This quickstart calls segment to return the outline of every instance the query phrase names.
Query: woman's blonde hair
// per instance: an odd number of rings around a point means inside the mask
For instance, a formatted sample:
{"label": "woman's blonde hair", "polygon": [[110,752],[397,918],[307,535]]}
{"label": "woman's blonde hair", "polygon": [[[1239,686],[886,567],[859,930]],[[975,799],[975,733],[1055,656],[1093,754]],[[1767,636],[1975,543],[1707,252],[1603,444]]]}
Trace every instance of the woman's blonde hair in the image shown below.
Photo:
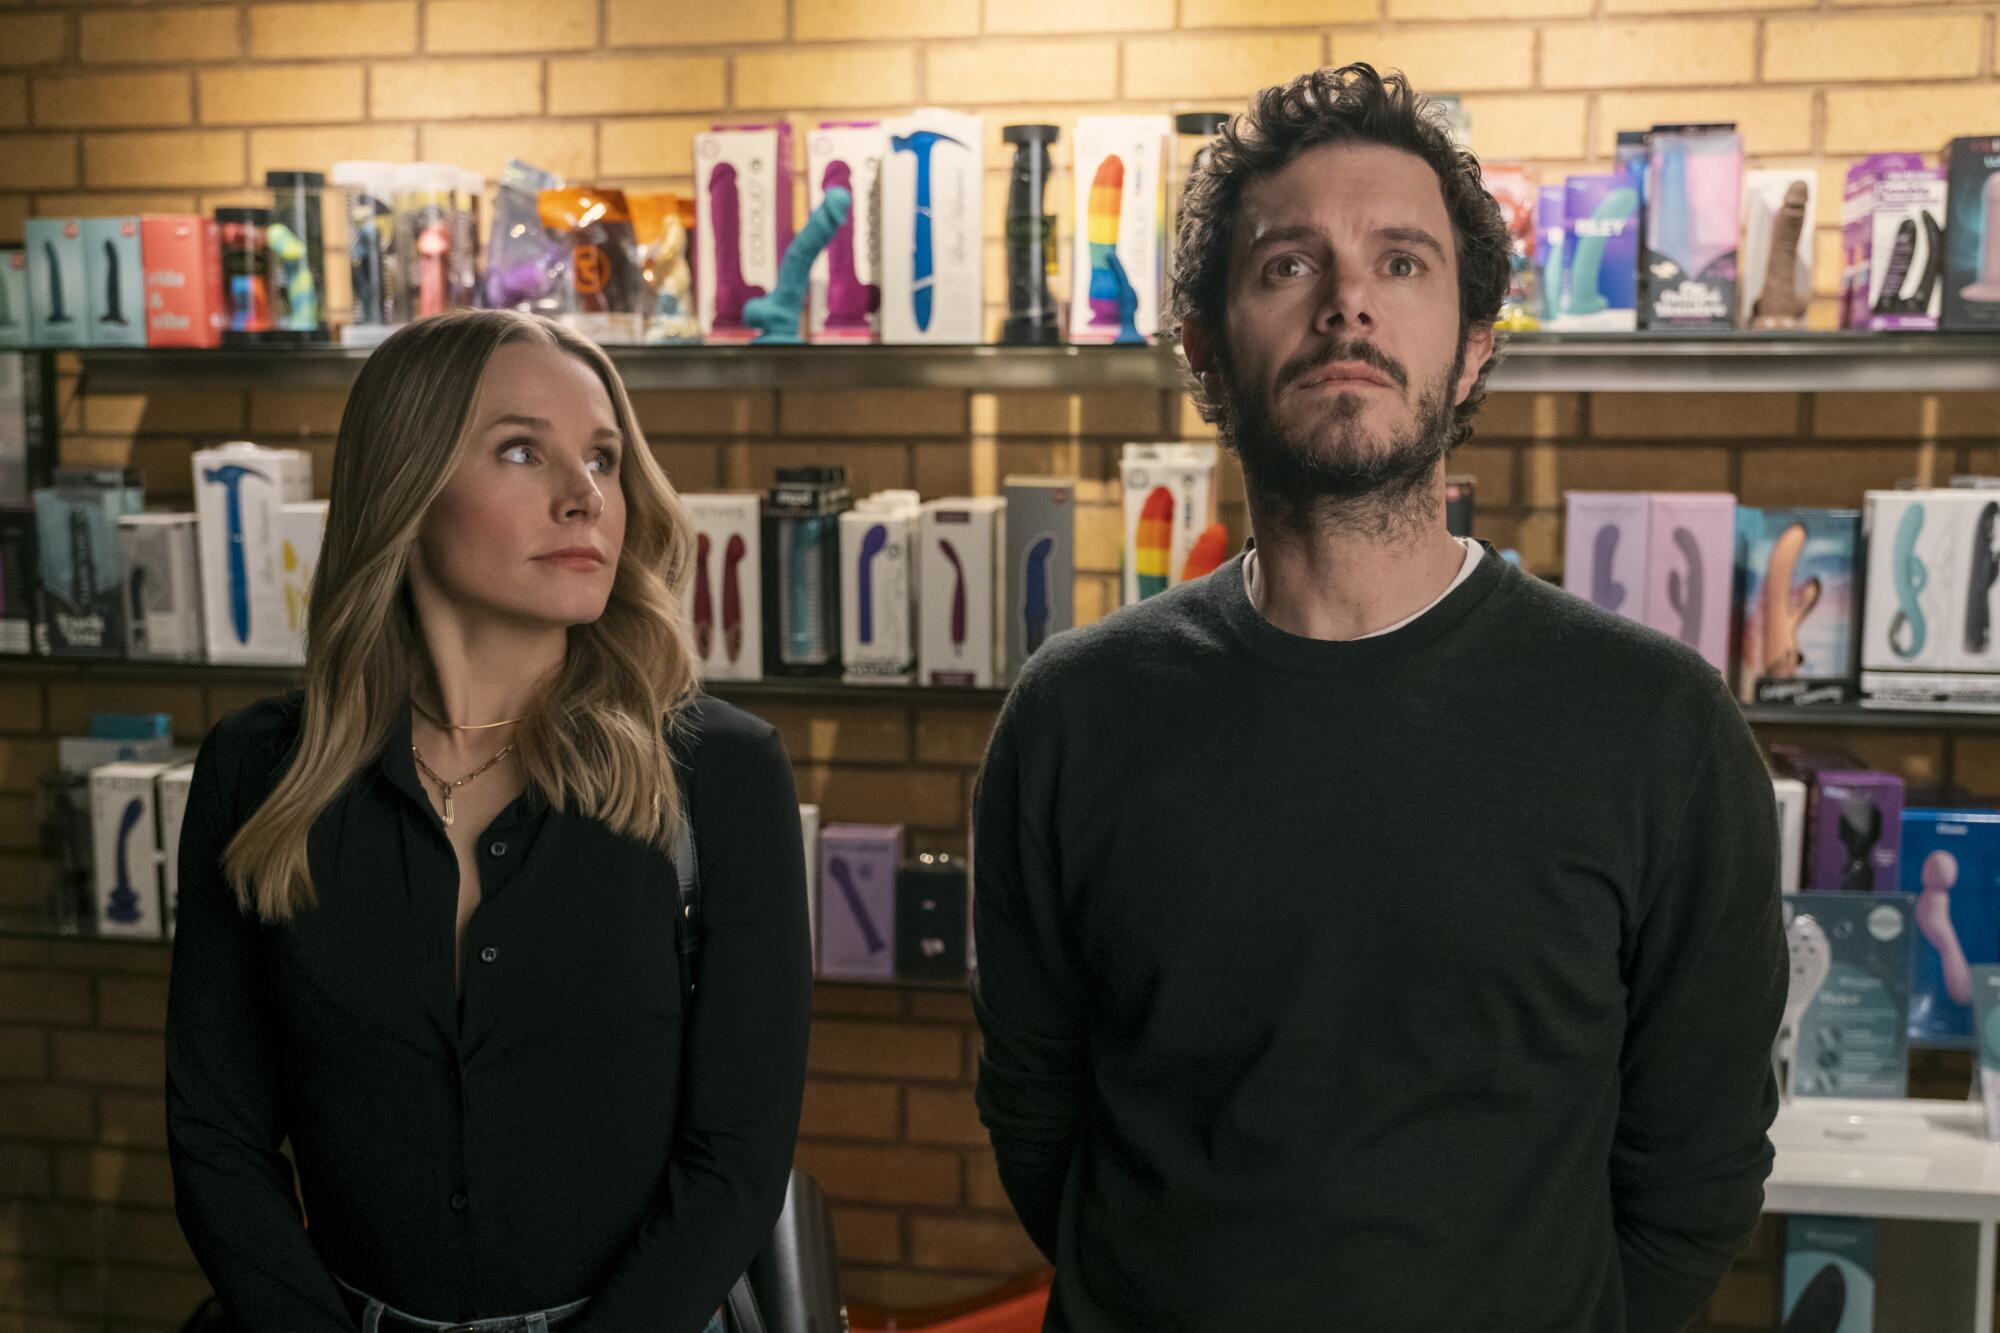
{"label": "woman's blonde hair", "polygon": [[459,311],[411,323],[367,358],[346,404],[339,433],[325,535],[308,611],[306,683],[301,731],[284,775],[227,846],[223,866],[242,906],[268,921],[284,921],[316,901],[307,859],[307,831],[354,776],[376,756],[425,671],[425,653],[408,587],[409,562],[423,519],[451,476],[488,361],[500,346],[523,343],[556,348],[588,364],[606,388],[625,442],[619,474],[627,512],[624,541],[607,607],[599,620],[570,627],[565,662],[515,735],[527,782],[553,804],[594,816],[615,831],[668,850],[681,813],[679,787],[666,736],[697,687],[695,663],[681,612],[693,541],[690,521],[672,486],[644,442],[623,384],[605,352],[578,334],[549,320],[503,311]]}

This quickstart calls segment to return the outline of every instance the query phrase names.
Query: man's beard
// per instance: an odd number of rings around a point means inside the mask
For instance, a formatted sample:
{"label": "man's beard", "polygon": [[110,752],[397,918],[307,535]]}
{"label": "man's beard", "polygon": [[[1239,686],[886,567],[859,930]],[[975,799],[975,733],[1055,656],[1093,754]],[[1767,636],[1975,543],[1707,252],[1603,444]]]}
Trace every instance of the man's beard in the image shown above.
{"label": "man's beard", "polygon": [[1336,344],[1285,365],[1268,395],[1239,387],[1224,357],[1217,425],[1222,442],[1240,456],[1253,509],[1269,521],[1308,530],[1328,525],[1359,526],[1384,532],[1421,519],[1431,480],[1453,447],[1456,425],[1452,391],[1464,367],[1464,342],[1449,368],[1420,392],[1415,403],[1416,427],[1381,441],[1362,422],[1365,403],[1359,393],[1341,393],[1328,400],[1303,434],[1289,433],[1277,423],[1272,402],[1291,385],[1334,361],[1353,360],[1374,368],[1407,394],[1408,372],[1374,344],[1365,341]]}

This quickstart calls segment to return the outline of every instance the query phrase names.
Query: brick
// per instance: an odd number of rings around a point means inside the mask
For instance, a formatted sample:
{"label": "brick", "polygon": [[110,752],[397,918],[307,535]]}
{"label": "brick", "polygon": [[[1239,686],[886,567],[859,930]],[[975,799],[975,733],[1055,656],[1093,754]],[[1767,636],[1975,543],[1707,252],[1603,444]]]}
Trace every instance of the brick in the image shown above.
{"label": "brick", "polygon": [[958,1203],[960,1186],[958,1157],[944,1150],[901,1147],[876,1147],[803,1141],[797,1146],[796,1165],[814,1176],[834,1201],[885,1204],[950,1205]]}
{"label": "brick", "polygon": [[713,491],[722,485],[722,461],[720,449],[712,444],[682,444],[651,444],[652,454],[677,491],[688,492]]}
{"label": "brick", "polygon": [[880,436],[889,434],[917,436],[961,436],[966,430],[965,395],[954,390],[786,390],[780,394],[779,430],[786,435],[809,434],[820,436]]}
{"label": "brick", "polygon": [[1527,505],[1534,508],[1562,509],[1564,492],[1571,490],[1678,490],[1717,491],[1730,489],[1730,454],[1725,448],[1650,446],[1614,447],[1533,445],[1524,450]]}
{"label": "brick", "polygon": [[726,100],[724,59],[710,56],[615,56],[550,60],[548,70],[548,110],[553,115],[674,111],[722,107]]}
{"label": "brick", "polygon": [[259,388],[249,396],[249,432],[260,441],[268,436],[337,435],[346,399],[346,392],[336,390],[280,390]]}
{"label": "brick", "polygon": [[89,431],[134,434],[179,433],[191,431],[240,431],[244,418],[244,394],[230,391],[160,389],[149,393],[89,393],[82,396],[84,428]]}
{"label": "brick", "polygon": [[767,436],[776,432],[776,398],[771,393],[749,392],[669,390],[642,390],[631,393],[634,411],[649,437],[670,436]]}
{"label": "brick", "polygon": [[426,159],[457,163],[483,173],[489,181],[496,180],[510,158],[517,157],[570,179],[590,179],[596,174],[594,129],[585,122],[532,120],[424,126],[422,133],[422,153]]}
{"label": "brick", "polygon": [[1918,84],[1829,90],[1825,94],[1825,125],[1821,147],[1824,152],[1853,154],[1893,150],[1916,150],[1928,157],[1969,124],[1984,123],[1992,116],[1994,92],[1991,86],[1943,86]]}
{"label": "brick", "polygon": [[[51,1312],[59,1308],[59,1270],[54,1264],[40,1261],[0,1257],[0,1292],[8,1293],[8,1306],[29,1311]],[[42,1323],[30,1314],[24,1317],[36,1324]]]}
{"label": "brick", "polygon": [[1549,88],[1620,88],[1706,84],[1738,84],[1754,82],[1755,22],[1747,19],[1616,23],[1612,22],[1552,26],[1542,29],[1542,86]]}
{"label": "brick", "polygon": [[0,77],[0,129],[14,129],[26,126],[28,119],[27,81],[24,77]]}
{"label": "brick", "polygon": [[42,731],[44,726],[43,692],[40,683],[35,681],[0,680],[0,731]]}
{"label": "brick", "polygon": [[787,751],[793,761],[856,763],[905,763],[910,757],[910,725],[906,708],[869,704],[845,706],[831,704],[807,705],[768,703],[758,707],[758,715],[780,729]]}
{"label": "brick", "polygon": [[1728,11],[1801,9],[1814,7],[1814,0],[1606,0],[1605,13],[1611,15],[1631,15],[1697,13]]}
{"label": "brick", "polygon": [[918,1267],[1013,1276],[1041,1267],[1047,1262],[1017,1222],[1006,1220],[920,1214],[909,1218],[910,1263]]}
{"label": "brick", "polygon": [[91,134],[84,141],[84,178],[92,187],[215,187],[244,185],[245,136],[237,130],[203,130],[174,133]]}
{"label": "brick", "polygon": [[97,940],[51,940],[50,965],[60,970],[166,975],[170,968],[171,950],[167,941],[159,938],[126,937]]}
{"label": "brick", "polygon": [[336,127],[283,129],[252,128],[249,143],[249,175],[252,180],[261,181],[267,171],[289,169],[324,170],[334,162],[348,159],[405,162],[416,160],[416,131],[414,126],[350,125]]}
{"label": "brick", "polygon": [[[984,0],[985,9],[983,31],[990,34],[1034,34],[1043,33],[1164,31],[1175,27],[1175,6],[1172,0],[1095,0],[1088,4],[1077,4],[1070,0]],[[1192,20],[1183,16],[1183,25],[1193,26]]]}
{"label": "brick", "polygon": [[916,754],[919,762],[976,766],[981,763],[996,720],[996,711],[990,708],[972,709],[927,707],[918,711],[916,727]]}
{"label": "brick", "polygon": [[48,1034],[45,1028],[32,1025],[0,1024],[0,1079],[11,1080],[38,1081],[48,1076]]}
{"label": "brick", "polygon": [[38,792],[40,780],[56,768],[56,746],[54,738],[24,738],[20,739],[0,739],[0,791],[29,795]]}
{"label": "brick", "polygon": [[1833,438],[1992,439],[2000,436],[2000,398],[1991,393],[1824,393],[1813,396],[1812,433],[1820,438]]}
{"label": "brick", "polygon": [[909,104],[916,101],[916,52],[908,46],[858,46],[842,48],[749,53],[737,56],[734,65],[733,105],[745,109],[787,110],[802,105],[830,108]]}
{"label": "brick", "polygon": [[1076,517],[1075,567],[1083,572],[1116,573],[1121,569],[1123,547],[1122,514],[1119,508],[1103,505],[1078,506]]}
{"label": "brick", "polygon": [[0,134],[0,160],[7,164],[7,183],[14,188],[63,188],[77,184],[77,137],[72,135],[37,134]]}
{"label": "brick", "polygon": [[815,983],[811,1012],[816,1016],[870,1017],[901,1018],[904,1014],[903,991],[891,982],[869,982],[854,980],[823,979]]}
{"label": "brick", "polygon": [[[1743,504],[1763,506],[1791,505],[1857,507],[1865,489],[1894,487],[1901,480],[1918,476],[1923,466],[1923,447],[1814,446],[1808,452],[1793,447],[1743,450],[1739,490]],[[1947,479],[1933,472],[1936,483],[1941,484]]]}
{"label": "brick", "polygon": [[[130,191],[120,192],[91,191],[63,194],[41,194],[37,196],[38,211],[52,216],[73,215],[83,216],[94,215],[115,216],[150,212],[161,213],[192,213],[198,211],[197,196],[191,192],[169,191]],[[69,403],[71,415],[64,422],[65,431],[82,429],[75,416],[81,393]]]}
{"label": "brick", "polygon": [[370,67],[370,115],[377,120],[426,120],[443,121],[535,115],[541,111],[542,64],[535,59],[419,61],[379,64]]}
{"label": "brick", "polygon": [[26,796],[6,795],[0,797],[0,848],[21,852],[38,850],[40,843],[37,803],[36,799]]}
{"label": "brick", "polygon": [[760,489],[770,486],[776,468],[836,464],[847,467],[850,487],[859,495],[890,488],[909,488],[912,478],[910,451],[905,445],[846,442],[733,443],[724,446],[724,489]]}
{"label": "brick", "polygon": [[1774,82],[1869,82],[1900,79],[1937,80],[1973,77],[1982,71],[1984,19],[1975,13],[1916,17],[1875,15],[1845,19],[1772,19],[1766,23],[1762,78]]}
{"label": "brick", "polygon": [[114,976],[104,976],[97,979],[98,997],[97,1022],[101,1028],[162,1032],[165,1026],[167,991],[165,978]]}
{"label": "brick", "polygon": [[896,1264],[902,1261],[901,1214],[889,1209],[844,1206],[833,1209],[833,1225],[843,1263],[866,1262]]}
{"label": "brick", "polygon": [[1002,1186],[996,1161],[989,1151],[969,1154],[965,1157],[965,1203],[972,1208],[997,1211],[1011,1211],[1011,1205]]}
{"label": "brick", "polygon": [[926,88],[947,91],[953,105],[1017,102],[1034,99],[1087,102],[1105,100],[1117,95],[1117,40],[1109,38],[1006,40],[985,39],[970,45],[936,45],[926,49]]}
{"label": "brick", "polygon": [[200,117],[203,124],[261,125],[353,121],[363,117],[363,68],[358,65],[266,65],[251,69],[201,72],[198,77]]}
{"label": "brick", "polygon": [[813,1024],[808,1067],[814,1074],[839,1074],[881,1078],[956,1079],[962,1074],[960,1030],[945,1026],[855,1021],[825,1021]]}
{"label": "brick", "polygon": [[1381,16],[1381,0],[1260,0],[1252,5],[1239,0],[1183,0],[1179,26],[1183,29],[1273,27],[1311,27],[1323,24],[1374,20]]}
{"label": "brick", "polygon": [[[1596,150],[1610,155],[1620,129],[1643,129],[1659,123],[1688,122],[1733,122],[1741,128],[1748,151],[1755,154],[1809,154],[1813,149],[1814,94],[1809,91],[1738,89],[1734,90],[1663,93],[1605,92],[1599,99]],[[1820,218],[1838,218],[1839,194],[1820,196]]]}
{"label": "brick", "polygon": [[[17,840],[23,844],[17,850],[0,855],[0,911],[21,919],[40,919],[47,911],[53,886],[53,872],[50,863],[42,859],[34,839],[29,837]],[[24,797],[13,797],[28,822],[32,823],[35,809],[34,800]]]}
{"label": "brick", "polygon": [[802,800],[821,805],[825,822],[900,823],[934,829],[962,829],[966,816],[962,775],[948,770],[801,764],[795,767]]}
{"label": "brick", "polygon": [[855,1082],[812,1079],[807,1082],[800,1129],[801,1136],[814,1139],[826,1139],[898,1141],[901,1118],[900,1089],[893,1083]]}
{"label": "brick", "polygon": [[92,1031],[57,1031],[53,1037],[53,1066],[57,1080],[132,1088],[164,1087],[164,1044],[160,1036]]}
{"label": "brick", "polygon": [[1535,32],[1531,27],[1483,24],[1425,27],[1335,28],[1329,35],[1330,63],[1337,65],[1364,59],[1385,69],[1401,69],[1417,89],[1460,92],[1491,90],[1525,90],[1534,87]]}
{"label": "brick", "polygon": [[786,36],[786,0],[733,0],[732,4],[675,6],[670,18],[665,17],[657,0],[606,0],[606,44],[613,47],[670,45],[689,46],[783,41]]}
{"label": "brick", "polygon": [[136,712],[168,712],[172,718],[176,736],[184,740],[198,740],[207,730],[199,686],[191,684],[169,684],[161,681],[57,680],[48,683],[49,728],[57,734],[86,734],[91,711]]}
{"label": "brick", "polygon": [[0,1125],[7,1125],[10,1132],[28,1138],[58,1141],[89,1141],[95,1133],[89,1095],[87,1089],[44,1084],[0,1084]]}
{"label": "brick", "polygon": [[80,18],[80,52],[84,63],[143,64],[147,63],[180,64],[233,59],[240,55],[239,17],[235,7],[207,7],[152,9],[123,9],[107,13],[84,14]]}
{"label": "brick", "polygon": [[402,55],[415,53],[418,40],[416,0],[318,0],[309,4],[254,4],[249,7],[250,51],[255,58],[328,58]]}
{"label": "brick", "polygon": [[939,990],[935,991],[913,991],[907,996],[909,1017],[918,1019],[955,1022],[968,1027],[974,1023],[974,1015],[969,990]]}
{"label": "brick", "polygon": [[1394,20],[1424,21],[1477,18],[1493,19],[1578,18],[1588,17],[1594,12],[1595,0],[1490,0],[1405,0],[1385,0],[1388,17]]}
{"label": "brick", "polygon": [[122,1202],[171,1206],[174,1197],[167,1154],[150,1150],[84,1147],[58,1148],[55,1163],[55,1192],[58,1197],[107,1203]]}
{"label": "brick", "polygon": [[178,72],[78,76],[34,79],[30,87],[35,125],[47,128],[173,126],[190,124],[192,116],[189,75]]}
{"label": "brick", "polygon": [[1746,1270],[1739,1263],[1724,1274],[1704,1312],[1704,1323],[1716,1323],[1727,1327],[1756,1328],[1768,1326],[1771,1312],[1779,1306],[1779,1283],[1774,1273]]}
{"label": "brick", "polygon": [[598,43],[598,0],[428,0],[424,13],[424,47],[427,52],[451,54],[520,53],[591,49]]}
{"label": "brick", "polygon": [[99,1093],[99,1141],[108,1145],[162,1148],[168,1146],[164,1097],[158,1088],[140,1092],[104,1090]]}
{"label": "brick", "polygon": [[101,1263],[131,1263],[191,1269],[194,1261],[171,1212],[41,1200],[17,1200],[0,1206],[0,1253],[13,1252],[27,1257],[90,1260]]}
{"label": "brick", "polygon": [[793,37],[794,41],[900,39],[971,36],[980,32],[980,0],[793,0]]}
{"label": "brick", "polygon": [[599,128],[599,153],[601,172],[608,178],[692,177],[693,171],[692,148],[694,134],[706,129],[714,118],[710,116],[607,119]]}
{"label": "brick", "polygon": [[1657,438],[1675,440],[1694,438],[1739,439],[1791,438],[1799,432],[1801,400],[1796,394],[1687,394],[1665,399],[1658,393],[1601,393],[1593,397],[1590,413],[1591,435],[1596,438]]}
{"label": "brick", "polygon": [[89,977],[73,973],[5,968],[0,970],[0,1020],[65,1025],[87,1025],[94,1019]]}
{"label": "brick", "polygon": [[1481,445],[1466,445],[1454,452],[1445,466],[1448,476],[1467,476],[1475,480],[1475,511],[1509,507],[1515,504],[1518,456],[1512,448]]}
{"label": "brick", "polygon": [[0,16],[0,67],[22,67],[60,63],[65,57],[68,43],[67,20],[62,14]]}
{"label": "brick", "polygon": [[850,1302],[890,1310],[900,1310],[915,1307],[959,1305],[969,1309],[981,1303],[989,1296],[994,1283],[991,1276],[938,1273],[902,1267],[872,1267],[857,1264],[843,1268],[843,1294]]}
{"label": "brick", "polygon": [[907,1119],[905,1135],[909,1143],[979,1147],[989,1143],[988,1134],[981,1123],[970,1089],[937,1089],[911,1086],[905,1089]]}
{"label": "brick", "polygon": [[1581,96],[1540,94],[1512,96],[1472,94],[1464,98],[1464,106],[1473,121],[1479,154],[1488,159],[1516,159],[1534,161],[1583,157],[1587,138],[1587,99]]}
{"label": "brick", "polygon": [[210,1296],[210,1286],[198,1271],[184,1272],[128,1266],[64,1266],[62,1273],[62,1303],[66,1311],[106,1315],[120,1321],[156,1317],[160,1311],[192,1311]]}
{"label": "brick", "polygon": [[1324,44],[1317,34],[1133,37],[1124,41],[1124,96],[1131,98],[1246,98],[1265,86],[1283,83],[1322,64]]}

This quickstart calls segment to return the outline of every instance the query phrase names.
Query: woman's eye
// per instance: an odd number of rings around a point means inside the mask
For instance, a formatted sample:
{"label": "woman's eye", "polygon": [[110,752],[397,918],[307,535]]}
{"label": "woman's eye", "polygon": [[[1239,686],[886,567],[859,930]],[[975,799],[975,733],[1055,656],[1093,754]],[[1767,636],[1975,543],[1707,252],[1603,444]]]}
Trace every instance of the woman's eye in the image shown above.
{"label": "woman's eye", "polygon": [[594,460],[599,466],[599,471],[606,474],[616,473],[618,466],[618,460],[617,456],[607,451],[600,451]]}
{"label": "woman's eye", "polygon": [[516,441],[505,446],[500,456],[503,460],[524,462],[529,461],[527,457],[520,455],[532,455],[534,446],[524,441]]}

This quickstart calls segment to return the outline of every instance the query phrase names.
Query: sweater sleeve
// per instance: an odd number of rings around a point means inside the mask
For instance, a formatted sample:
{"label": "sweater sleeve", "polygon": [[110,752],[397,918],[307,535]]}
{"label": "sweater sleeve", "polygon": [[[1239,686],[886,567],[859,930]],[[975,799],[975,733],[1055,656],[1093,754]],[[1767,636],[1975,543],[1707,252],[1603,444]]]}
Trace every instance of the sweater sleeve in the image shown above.
{"label": "sweater sleeve", "polygon": [[222,853],[239,822],[233,811],[243,768],[218,726],[204,742],[192,777],[180,843],[179,892],[166,1028],[167,1123],[176,1212],[193,1253],[235,1326],[249,1333],[351,1333],[355,1326],[328,1271],[310,1242],[297,1204],[291,1167],[279,1150],[285,1134],[280,1102],[278,1044],[263,983],[260,927],[241,910],[222,870]]}
{"label": "sweater sleeve", "polygon": [[802,837],[792,773],[778,735],[766,726],[753,739],[731,734],[705,740],[700,779],[692,796],[704,931],[682,1065],[683,1093],[668,1166],[655,1208],[585,1312],[580,1333],[693,1333],[703,1326],[767,1241],[785,1200],[802,1103],[810,1006],[811,970]]}
{"label": "sweater sleeve", "polygon": [[1025,761],[1021,747],[1020,690],[1018,686],[990,743],[975,795],[974,849],[976,970],[972,995],[983,1038],[976,1095],[980,1114],[991,1138],[1003,1187],[1029,1236],[1048,1257],[1054,1259],[1064,1187],[1076,1145],[1083,1132],[1088,1087],[1081,970],[1057,891],[1051,810],[1054,802],[1054,776]]}
{"label": "sweater sleeve", "polygon": [[1779,1100],[1770,1060],[1786,991],[1775,805],[1770,780],[1745,721],[1719,693],[1708,744],[1663,869],[1653,878],[1626,962],[1627,1030],[1621,1065],[1622,1097],[1610,1167],[1628,1329],[1633,1333],[1672,1333],[1693,1320],[1756,1224],[1773,1155],[1767,1135]]}

